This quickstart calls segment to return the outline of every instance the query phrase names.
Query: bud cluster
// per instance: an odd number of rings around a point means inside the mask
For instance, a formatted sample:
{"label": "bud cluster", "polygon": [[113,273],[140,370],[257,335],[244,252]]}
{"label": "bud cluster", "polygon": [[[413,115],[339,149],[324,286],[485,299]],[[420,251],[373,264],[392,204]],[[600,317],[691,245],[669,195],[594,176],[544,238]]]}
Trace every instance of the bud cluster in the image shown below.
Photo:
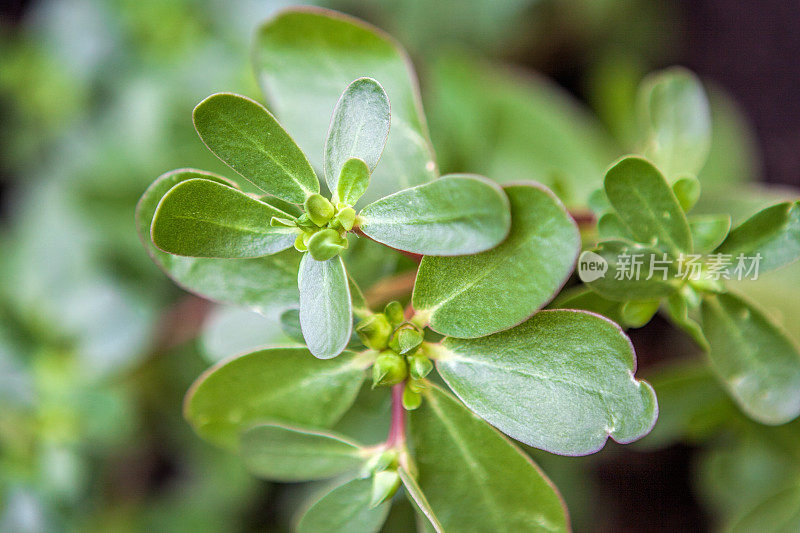
{"label": "bud cluster", "polygon": [[295,228],[298,233],[294,245],[297,250],[303,252],[308,251],[315,260],[325,261],[334,257],[349,246],[345,234],[353,228],[356,217],[356,212],[352,207],[341,203],[334,204],[323,196],[319,194],[311,194],[304,203],[304,213],[295,220],[273,217],[270,224],[274,226]]}
{"label": "bud cluster", "polygon": [[406,320],[402,306],[399,302],[393,301],[386,306],[383,312],[371,315],[356,326],[356,332],[367,347],[380,352],[373,366],[373,386],[390,386],[405,382],[403,397],[403,406],[409,410],[417,409],[421,402],[421,392],[424,387],[424,378],[433,370],[433,365],[426,353],[423,334],[420,328]]}

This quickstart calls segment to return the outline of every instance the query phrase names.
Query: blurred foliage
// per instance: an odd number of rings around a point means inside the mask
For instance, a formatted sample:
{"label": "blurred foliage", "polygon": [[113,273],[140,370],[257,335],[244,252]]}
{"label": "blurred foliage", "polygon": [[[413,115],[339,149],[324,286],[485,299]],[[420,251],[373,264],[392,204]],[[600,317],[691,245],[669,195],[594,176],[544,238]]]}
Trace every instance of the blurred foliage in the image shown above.
{"label": "blurred foliage", "polygon": [[[268,487],[245,473],[236,458],[213,450],[193,435],[179,413],[181,397],[196,375],[221,356],[278,340],[292,342],[280,319],[226,306],[211,310],[199,343],[193,322],[204,315],[205,305],[173,288],[142,251],[133,222],[134,204],[146,186],[165,169],[190,166],[225,172],[194,135],[190,115],[195,102],[217,90],[259,95],[247,58],[255,25],[289,2],[246,0],[50,0],[33,3],[19,27],[0,27],[0,170],[4,179],[4,222],[0,236],[0,380],[0,531],[127,530],[185,531],[282,530],[290,526],[294,509],[319,486]],[[634,149],[637,125],[632,112],[639,84],[646,73],[664,61],[674,40],[671,8],[660,3],[576,0],[441,1],[403,0],[327,0],[321,4],[360,16],[390,31],[411,50],[420,73],[433,140],[443,172],[466,171],[484,174],[500,182],[530,179],[550,185],[570,206],[583,207],[613,158]],[[693,352],[650,371],[660,400],[661,420],[641,448],[658,449],[683,441],[699,447],[696,490],[721,525],[743,528],[766,527],[764,510],[790,510],[800,505],[800,456],[797,452],[800,424],[766,427],[746,420],[733,407]],[[705,193],[695,212],[728,212],[738,222],[769,204],[798,194],[756,184],[761,166],[746,119],[720,88],[711,87],[712,138],[709,159],[699,175]],[[591,469],[604,455],[576,460],[537,452],[536,458],[565,492],[576,530],[593,529],[599,513]],[[735,287],[760,303],[800,342],[800,266],[794,265]],[[388,398],[367,388],[337,429],[368,443],[384,435]],[[382,248],[354,243],[347,261],[365,289],[382,277],[409,269],[413,263]],[[577,80],[592,110],[544,76],[497,64],[497,59],[541,67]],[[385,530],[408,531],[414,513],[396,504]],[[357,423],[367,415],[377,422],[368,426]]]}

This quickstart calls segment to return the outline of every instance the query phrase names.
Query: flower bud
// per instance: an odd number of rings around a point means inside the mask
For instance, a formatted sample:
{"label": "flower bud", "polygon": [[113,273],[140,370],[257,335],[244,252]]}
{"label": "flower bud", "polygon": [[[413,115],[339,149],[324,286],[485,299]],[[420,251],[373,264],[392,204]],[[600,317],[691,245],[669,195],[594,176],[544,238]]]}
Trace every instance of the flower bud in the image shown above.
{"label": "flower bud", "polygon": [[416,353],[409,359],[409,372],[410,376],[417,380],[425,378],[433,369],[433,365],[429,358],[425,355],[420,353]]}
{"label": "flower bud", "polygon": [[420,406],[422,401],[421,393],[414,391],[407,383],[403,391],[402,399],[402,403],[403,407],[407,410],[415,410]]}
{"label": "flower bud", "polygon": [[305,212],[313,223],[320,227],[324,226],[334,216],[335,212],[333,204],[323,196],[317,193],[315,193],[306,198],[304,205]]}
{"label": "flower bud", "polygon": [[385,350],[387,346],[389,338],[392,332],[392,327],[384,314],[374,314],[359,323],[356,327],[356,332],[364,344],[368,347],[375,350]]}
{"label": "flower bud", "polygon": [[396,469],[398,464],[398,452],[394,449],[387,449],[380,453],[373,454],[365,464],[361,471],[362,477],[368,477],[378,472],[389,469]]}
{"label": "flower bud", "polygon": [[405,314],[402,305],[397,301],[392,301],[387,304],[384,310],[384,312],[389,320],[393,326],[397,327],[405,321]]}
{"label": "flower bud", "polygon": [[303,213],[297,218],[295,222],[298,227],[304,230],[316,230],[317,226],[312,222],[307,213]]}
{"label": "flower bud", "polygon": [[342,237],[335,231],[331,229],[323,229],[311,236],[307,243],[308,249],[314,259],[318,261],[326,261],[336,256],[347,247],[347,240]]}
{"label": "flower bud", "polygon": [[341,224],[342,228],[346,231],[350,231],[353,227],[355,220],[356,214],[355,210],[351,207],[346,207],[338,212],[336,216],[336,220]]}
{"label": "flower bud", "polygon": [[409,326],[410,327],[399,329],[395,335],[398,340],[398,352],[403,355],[413,353],[420,346],[423,341],[423,335],[420,331]]}
{"label": "flower bud", "polygon": [[377,358],[373,366],[373,387],[384,385],[388,386],[400,383],[407,377],[407,365],[405,358],[391,351],[388,350],[381,353]]}
{"label": "flower bud", "polygon": [[374,474],[372,478],[372,491],[370,503],[370,507],[374,508],[394,496],[400,486],[401,478],[396,470],[384,470]]}

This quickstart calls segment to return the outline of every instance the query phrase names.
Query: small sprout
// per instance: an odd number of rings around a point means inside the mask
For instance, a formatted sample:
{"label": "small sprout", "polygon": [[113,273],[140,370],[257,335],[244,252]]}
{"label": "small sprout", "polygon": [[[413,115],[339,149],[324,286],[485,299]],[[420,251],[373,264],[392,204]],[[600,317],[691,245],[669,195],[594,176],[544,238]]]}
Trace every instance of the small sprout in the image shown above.
{"label": "small sprout", "polygon": [[377,358],[373,366],[373,387],[384,385],[388,386],[400,383],[407,377],[407,364],[405,358],[392,351],[388,350],[381,353]]}
{"label": "small sprout", "polygon": [[384,314],[375,314],[360,322],[356,327],[356,332],[364,344],[369,348],[381,351],[387,348],[389,339],[392,332],[392,327]]}
{"label": "small sprout", "polygon": [[338,234],[335,230],[329,229],[323,229],[314,234],[308,239],[307,244],[308,249],[314,259],[318,261],[325,261],[334,257],[347,248],[347,240]]}
{"label": "small sprout", "polygon": [[313,223],[309,217],[308,213],[304,213],[296,219],[295,223],[297,227],[304,230],[312,232],[319,228]]}
{"label": "small sprout", "polygon": [[336,216],[336,221],[340,224],[344,231],[348,231],[352,230],[355,221],[356,215],[355,210],[351,207],[345,207],[338,212]]}
{"label": "small sprout", "polygon": [[409,373],[411,377],[417,380],[425,378],[433,369],[433,364],[427,356],[418,352],[409,358]]}
{"label": "small sprout", "polygon": [[335,213],[334,206],[328,199],[317,193],[315,193],[307,197],[304,203],[304,208],[310,220],[319,227],[325,226],[333,217]]}
{"label": "small sprout", "polygon": [[401,482],[401,478],[396,470],[386,470],[377,472],[373,475],[372,492],[370,506],[374,508],[393,497],[399,487]]}
{"label": "small sprout", "polygon": [[398,352],[403,355],[412,353],[420,346],[423,341],[423,333],[410,326],[401,329],[395,334],[395,338],[397,338]]}
{"label": "small sprout", "polygon": [[403,308],[399,301],[392,301],[385,306],[384,312],[387,317],[393,326],[396,327],[403,323],[405,320],[405,316]]}
{"label": "small sprout", "polygon": [[387,449],[379,453],[374,454],[365,464],[361,472],[362,477],[368,477],[378,472],[390,469],[396,469],[398,465],[398,452],[394,449]]}
{"label": "small sprout", "polygon": [[279,217],[272,217],[270,221],[270,226],[275,227],[280,227],[295,228],[296,224],[295,220]]}
{"label": "small sprout", "polygon": [[418,408],[421,404],[422,398],[421,394],[417,391],[413,390],[409,383],[407,383],[404,388],[402,397],[402,401],[403,407],[407,410],[414,410]]}

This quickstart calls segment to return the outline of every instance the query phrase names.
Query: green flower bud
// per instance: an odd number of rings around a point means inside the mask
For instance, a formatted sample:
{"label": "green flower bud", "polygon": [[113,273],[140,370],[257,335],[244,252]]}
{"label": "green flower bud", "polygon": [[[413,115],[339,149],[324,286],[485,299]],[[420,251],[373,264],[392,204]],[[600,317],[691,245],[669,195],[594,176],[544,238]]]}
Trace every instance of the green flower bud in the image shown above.
{"label": "green flower bud", "polygon": [[407,410],[415,410],[420,406],[422,401],[422,397],[420,393],[413,390],[407,383],[403,390],[402,401],[403,407]]}
{"label": "green flower bud", "polygon": [[419,380],[424,378],[433,370],[433,364],[428,357],[421,353],[417,353],[409,358],[409,373],[412,378]]}
{"label": "green flower bud", "polygon": [[384,314],[375,314],[358,323],[355,329],[359,337],[366,346],[372,349],[380,351],[386,349],[392,331],[392,327]]}
{"label": "green flower bud", "polygon": [[388,386],[400,383],[407,377],[407,365],[405,358],[391,351],[383,351],[377,358],[373,366],[373,387],[384,385]]}
{"label": "green flower bud", "polygon": [[304,208],[310,220],[316,225],[321,227],[328,223],[333,217],[335,213],[333,204],[323,196],[317,193],[315,193],[306,198],[304,204]]}
{"label": "green flower bud", "polygon": [[342,237],[335,231],[331,229],[324,229],[319,231],[309,238],[307,242],[308,249],[314,259],[318,261],[325,261],[334,257],[343,251],[347,246],[347,240]]}
{"label": "green flower bud", "polygon": [[384,312],[389,320],[393,326],[397,327],[405,321],[405,315],[404,310],[400,302],[396,301],[392,301],[387,304],[384,310]]}
{"label": "green flower bud", "polygon": [[418,380],[413,378],[407,381],[407,385],[410,390],[417,393],[420,393],[428,388],[428,383],[424,380]]}
{"label": "green flower bud", "polygon": [[395,335],[398,340],[398,352],[403,355],[412,353],[420,346],[423,341],[423,335],[420,331],[409,326],[410,327],[399,329]]}
{"label": "green flower bud", "polygon": [[307,251],[307,247],[304,241],[304,235],[306,234],[298,234],[295,241],[294,246],[298,251],[303,252]]}
{"label": "green flower bud", "polygon": [[353,227],[355,220],[356,214],[355,210],[351,207],[347,207],[341,210],[336,214],[336,219],[345,231],[350,231]]}
{"label": "green flower bud", "polygon": [[401,478],[396,470],[385,470],[380,472],[375,473],[372,478],[372,492],[371,496],[370,507],[374,508],[394,496],[400,486]]}
{"label": "green flower bud", "polygon": [[391,469],[396,469],[398,465],[398,452],[394,449],[389,449],[373,455],[365,464],[361,471],[362,477],[367,477],[384,470]]}

